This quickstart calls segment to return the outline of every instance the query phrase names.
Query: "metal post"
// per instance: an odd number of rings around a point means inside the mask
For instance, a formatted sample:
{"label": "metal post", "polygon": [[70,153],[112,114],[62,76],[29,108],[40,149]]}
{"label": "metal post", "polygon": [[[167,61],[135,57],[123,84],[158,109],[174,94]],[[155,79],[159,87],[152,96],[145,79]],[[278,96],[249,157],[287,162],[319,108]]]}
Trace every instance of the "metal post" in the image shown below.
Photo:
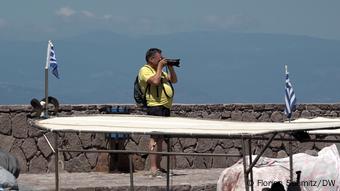
{"label": "metal post", "polygon": [[293,158],[292,147],[292,143],[293,142],[289,141],[289,158],[290,172],[290,182],[293,182]]}
{"label": "metal post", "polygon": [[[289,157],[290,173],[290,182],[293,182],[293,158],[292,147],[292,143],[293,142],[289,141]],[[289,116],[289,123],[291,122],[291,118]],[[286,68],[286,74],[288,73],[287,70],[287,65]]]}
{"label": "metal post", "polygon": [[[167,191],[170,191],[170,155],[168,155],[166,156],[167,160]],[[170,138],[166,138],[167,142],[167,152],[170,152],[171,151]]]}
{"label": "metal post", "polygon": [[52,44],[50,40],[48,41],[47,52],[46,58],[45,73],[45,105],[44,109],[45,109],[44,117],[46,118],[50,117],[48,115],[48,74],[49,64],[50,56],[51,44]]}
{"label": "metal post", "polygon": [[[251,138],[249,138],[248,141],[249,159],[249,164],[253,163],[252,162],[252,153],[251,142]],[[254,184],[253,177],[253,171],[251,168],[250,173],[250,185],[251,191],[254,191],[253,184]]]}
{"label": "metal post", "polygon": [[129,161],[130,175],[130,191],[134,191],[134,184],[133,181],[134,183],[133,176],[133,165],[132,154],[129,154]]}
{"label": "metal post", "polygon": [[49,117],[48,114],[48,68],[45,68],[45,99],[44,112],[45,110],[44,114],[44,118],[48,118]]}
{"label": "metal post", "polygon": [[249,183],[248,176],[247,167],[246,154],[245,141],[243,137],[242,140],[242,151],[243,155],[242,158],[243,156],[244,175],[245,187],[246,191],[249,191]]}
{"label": "metal post", "polygon": [[55,139],[55,181],[56,191],[59,191],[60,190],[59,185],[59,156],[58,141],[58,136],[57,132],[54,133]]}

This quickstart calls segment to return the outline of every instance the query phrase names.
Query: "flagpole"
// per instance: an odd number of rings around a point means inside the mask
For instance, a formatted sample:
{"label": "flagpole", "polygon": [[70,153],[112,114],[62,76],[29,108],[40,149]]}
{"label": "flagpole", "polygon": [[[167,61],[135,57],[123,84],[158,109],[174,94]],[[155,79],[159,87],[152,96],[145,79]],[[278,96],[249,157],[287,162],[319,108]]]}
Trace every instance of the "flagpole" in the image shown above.
{"label": "flagpole", "polygon": [[45,103],[44,107],[45,111],[44,114],[44,118],[48,118],[49,117],[48,114],[48,72],[49,66],[50,52],[51,44],[51,40],[48,41],[47,54],[46,58],[45,73]]}
{"label": "flagpole", "polygon": [[[293,160],[292,145],[292,141],[289,141],[289,146],[288,151],[289,149],[288,153],[289,151],[289,158],[290,174],[290,182],[293,182]],[[285,73],[287,76],[288,72],[288,67],[289,66],[285,65]],[[288,117],[289,121],[290,124],[291,121],[291,117]]]}

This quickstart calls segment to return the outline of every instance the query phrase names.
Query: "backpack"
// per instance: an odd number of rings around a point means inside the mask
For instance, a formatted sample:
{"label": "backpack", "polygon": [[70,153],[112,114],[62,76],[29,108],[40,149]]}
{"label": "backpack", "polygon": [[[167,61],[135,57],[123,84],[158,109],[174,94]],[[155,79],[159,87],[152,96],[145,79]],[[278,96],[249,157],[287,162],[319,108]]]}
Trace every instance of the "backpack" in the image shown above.
{"label": "backpack", "polygon": [[139,82],[138,76],[137,74],[134,84],[134,97],[135,101],[138,106],[146,107],[147,105],[146,96],[146,92],[150,87],[150,85],[148,84],[144,93],[142,92]]}

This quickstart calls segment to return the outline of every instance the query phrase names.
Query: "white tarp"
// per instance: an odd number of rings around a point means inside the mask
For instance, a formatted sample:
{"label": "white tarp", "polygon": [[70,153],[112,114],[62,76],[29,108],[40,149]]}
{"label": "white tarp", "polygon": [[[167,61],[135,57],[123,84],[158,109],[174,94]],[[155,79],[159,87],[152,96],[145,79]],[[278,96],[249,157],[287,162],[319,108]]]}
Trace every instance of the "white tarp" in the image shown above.
{"label": "white tarp", "polygon": [[[339,119],[337,118],[330,118],[316,117],[318,118],[309,119],[301,118],[293,121],[290,123],[302,123],[315,122],[322,123],[327,121],[328,122],[334,121],[335,122]],[[311,134],[315,134],[332,135],[340,135],[340,129],[334,129],[332,130],[316,130],[308,132]]]}
{"label": "white tarp", "polygon": [[189,136],[200,135],[211,137],[217,136],[248,135],[261,135],[276,132],[286,132],[296,130],[337,129],[335,128],[340,128],[340,119],[328,119],[308,120],[304,122],[294,123],[249,122],[224,121],[218,120],[208,120],[187,118],[175,117],[162,117],[150,116],[128,115],[95,115],[91,116],[67,117],[58,117],[42,120],[36,120],[33,125],[53,131],[65,131],[88,132],[112,132],[125,133],[148,134],[189,135]]}
{"label": "white tarp", "polygon": [[[293,167],[294,171],[302,171],[301,176],[300,183],[302,191],[340,191],[340,161],[339,152],[335,144],[331,145],[331,146],[323,148],[318,154],[318,156],[311,156],[303,153],[293,154]],[[279,181],[287,188],[290,179],[289,164],[289,157],[280,159],[273,158],[261,157],[253,169],[254,185],[254,190],[261,190],[266,187],[270,187],[273,182]],[[244,191],[245,187],[243,171],[243,164],[242,159],[222,172],[217,183],[217,191]],[[294,176],[294,181],[297,179]],[[257,156],[253,156],[254,159]]]}

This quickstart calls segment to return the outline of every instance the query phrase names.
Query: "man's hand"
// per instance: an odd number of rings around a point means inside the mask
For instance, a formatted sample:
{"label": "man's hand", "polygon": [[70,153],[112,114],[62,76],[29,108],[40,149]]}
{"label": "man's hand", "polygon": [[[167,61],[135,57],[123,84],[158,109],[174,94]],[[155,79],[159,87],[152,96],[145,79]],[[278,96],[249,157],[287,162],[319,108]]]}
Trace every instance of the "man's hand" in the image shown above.
{"label": "man's hand", "polygon": [[162,68],[167,65],[167,63],[166,59],[163,58],[163,59],[159,61],[158,65],[161,65],[161,69]]}

